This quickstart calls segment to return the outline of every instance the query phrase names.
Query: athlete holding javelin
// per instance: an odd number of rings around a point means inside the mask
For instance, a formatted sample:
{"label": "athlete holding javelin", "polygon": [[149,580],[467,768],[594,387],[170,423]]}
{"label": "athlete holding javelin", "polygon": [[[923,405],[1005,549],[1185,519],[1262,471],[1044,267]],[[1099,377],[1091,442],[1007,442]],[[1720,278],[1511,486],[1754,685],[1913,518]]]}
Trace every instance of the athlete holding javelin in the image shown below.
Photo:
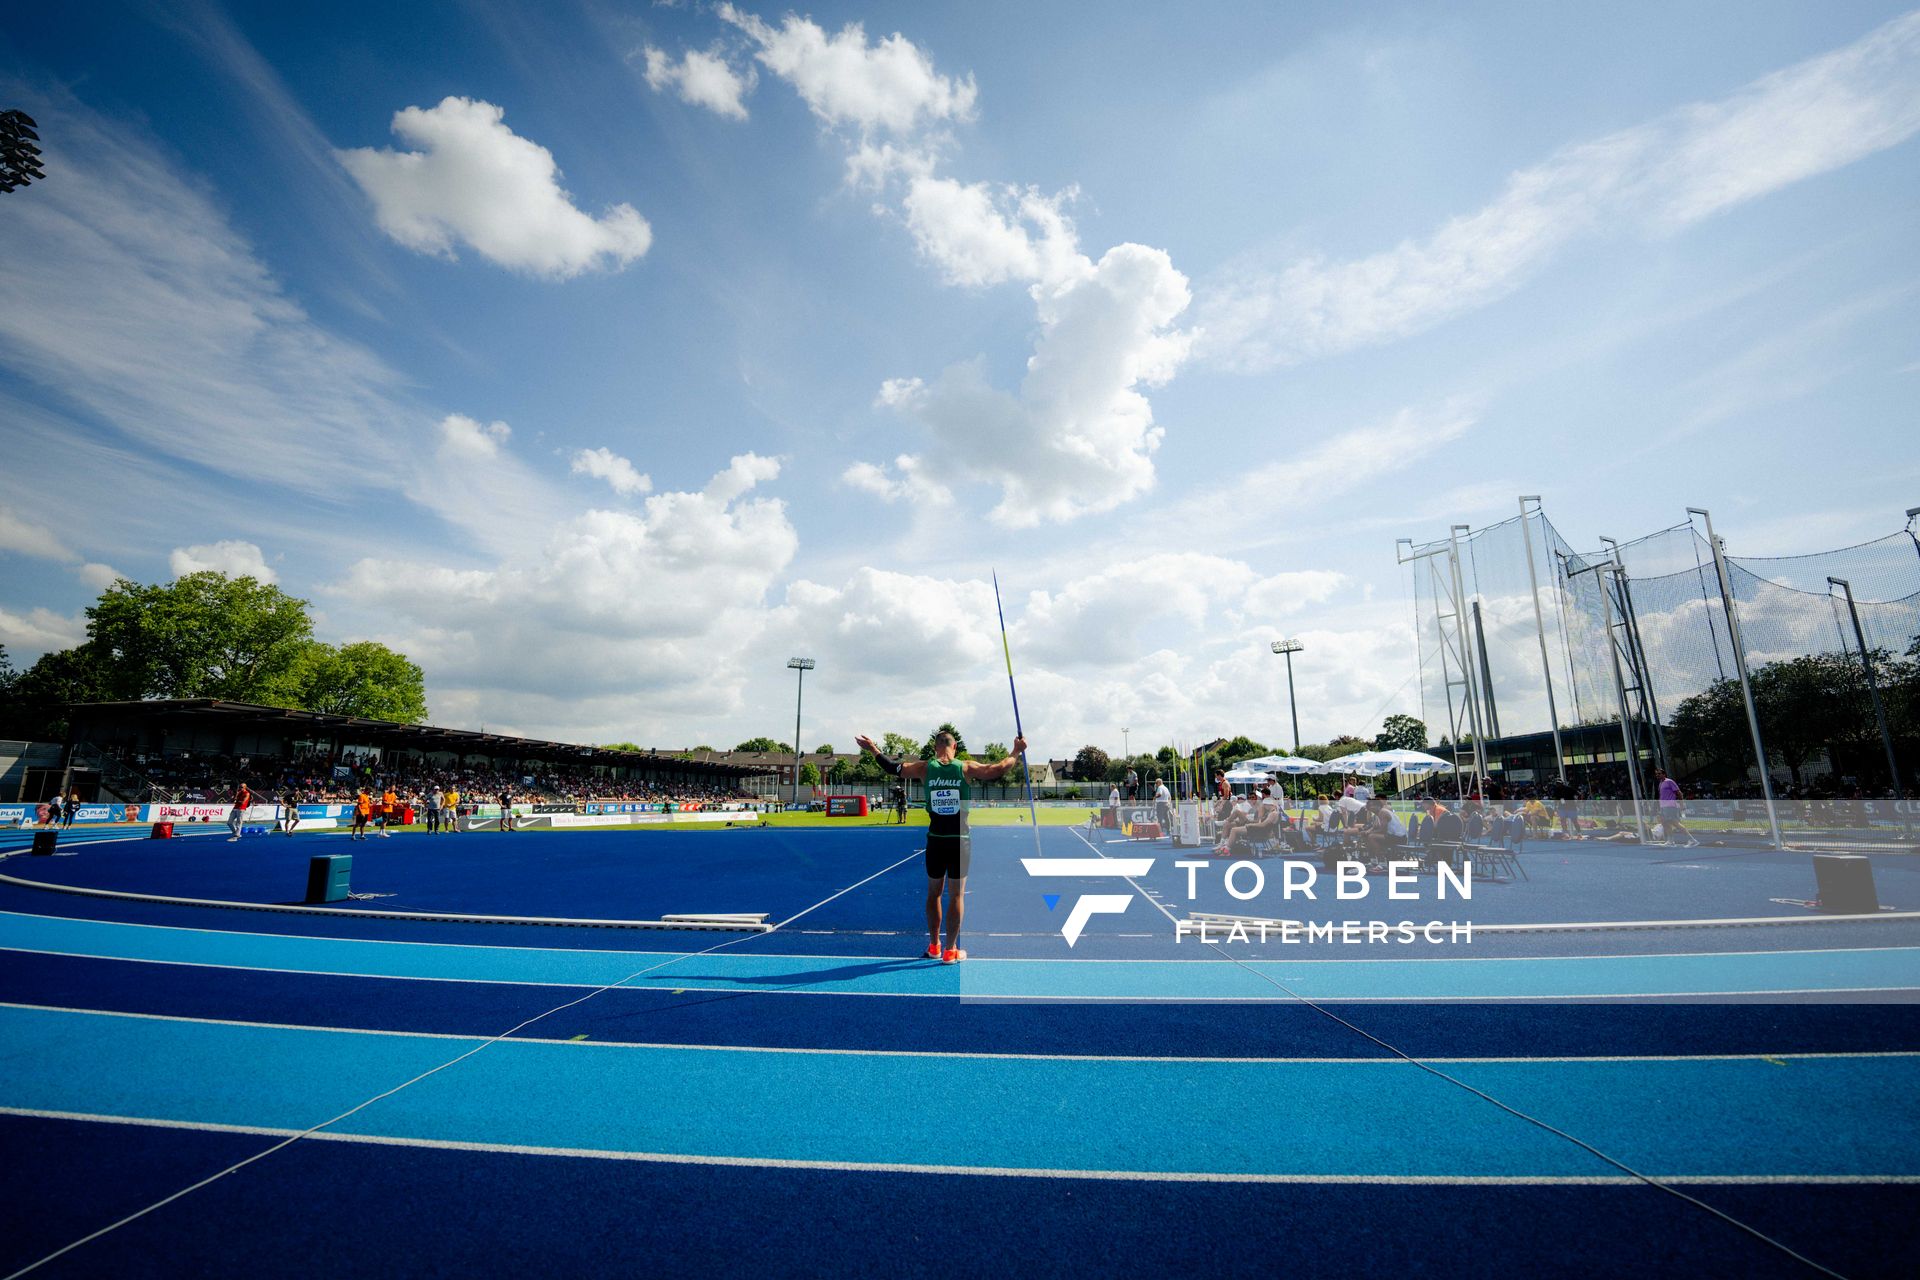
{"label": "athlete holding javelin", "polygon": [[[951,964],[964,960],[968,954],[957,945],[963,917],[964,884],[970,868],[969,782],[997,782],[1019,762],[1027,746],[1025,737],[1016,737],[1011,754],[996,763],[956,760],[957,743],[951,734],[941,733],[935,737],[933,760],[899,762],[888,759],[872,739],[862,734],[856,740],[861,748],[873,754],[885,771],[901,779],[924,779],[929,825],[924,856],[928,880],[926,911],[930,942],[924,956]],[[945,944],[942,948],[943,898],[947,899],[944,912]]]}

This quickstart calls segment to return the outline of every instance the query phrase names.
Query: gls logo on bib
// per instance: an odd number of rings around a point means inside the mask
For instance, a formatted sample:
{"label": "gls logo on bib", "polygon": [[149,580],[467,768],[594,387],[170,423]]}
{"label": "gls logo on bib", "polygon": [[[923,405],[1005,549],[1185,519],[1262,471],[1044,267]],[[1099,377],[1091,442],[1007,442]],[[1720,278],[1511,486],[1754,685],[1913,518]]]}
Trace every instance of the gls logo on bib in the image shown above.
{"label": "gls logo on bib", "polygon": [[960,813],[960,794],[957,787],[934,787],[930,791],[930,807],[933,814],[944,816],[950,816]]}

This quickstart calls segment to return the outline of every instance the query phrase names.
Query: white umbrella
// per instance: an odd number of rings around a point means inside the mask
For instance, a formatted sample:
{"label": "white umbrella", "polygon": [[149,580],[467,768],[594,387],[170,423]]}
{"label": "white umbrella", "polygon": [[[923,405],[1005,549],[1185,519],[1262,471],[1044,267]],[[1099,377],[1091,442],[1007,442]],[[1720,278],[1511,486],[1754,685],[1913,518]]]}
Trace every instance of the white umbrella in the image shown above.
{"label": "white umbrella", "polygon": [[1389,771],[1395,767],[1391,762],[1384,762],[1378,758],[1385,753],[1367,752],[1357,752],[1328,761],[1322,766],[1325,773],[1351,773],[1372,776]]}
{"label": "white umbrella", "polygon": [[1269,755],[1240,762],[1237,767],[1265,770],[1297,776],[1319,772],[1322,766],[1320,762],[1307,758],[1279,755]]}
{"label": "white umbrella", "polygon": [[1265,771],[1243,767],[1237,767],[1224,775],[1228,783],[1263,783],[1271,781],[1271,775]]}
{"label": "white umbrella", "polygon": [[1455,768],[1453,764],[1439,757],[1410,749],[1395,749],[1359,754],[1363,757],[1380,762],[1385,768],[1398,770],[1415,775],[1437,772],[1450,772]]}

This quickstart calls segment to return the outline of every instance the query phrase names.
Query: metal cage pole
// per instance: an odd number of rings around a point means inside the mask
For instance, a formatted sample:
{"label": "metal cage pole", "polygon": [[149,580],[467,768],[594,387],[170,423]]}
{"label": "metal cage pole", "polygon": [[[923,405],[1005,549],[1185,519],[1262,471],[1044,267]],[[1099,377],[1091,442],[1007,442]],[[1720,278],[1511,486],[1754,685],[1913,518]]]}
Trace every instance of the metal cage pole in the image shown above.
{"label": "metal cage pole", "polygon": [[1537,637],[1541,659],[1558,774],[1560,781],[1566,781],[1566,764],[1544,629],[1544,619],[1540,601],[1535,559],[1527,519],[1527,505],[1530,501],[1538,507],[1541,501],[1539,495],[1519,497],[1522,536],[1525,547]]}
{"label": "metal cage pole", "polygon": [[1857,610],[1855,599],[1849,581],[1829,576],[1827,580],[1830,586],[1838,586],[1843,590],[1859,652],[1878,732],[1886,755],[1895,800],[1904,799],[1903,791],[1892,740],[1877,687],[1872,661]]}
{"label": "metal cage pole", "polygon": [[1617,706],[1625,755],[1625,762],[1637,838],[1644,844],[1647,840],[1637,773],[1637,751],[1630,725],[1625,681],[1621,666],[1619,649],[1612,639],[1613,617],[1612,599],[1607,584],[1599,578],[1606,573],[1619,574],[1618,566],[1609,561],[1600,561],[1576,573],[1594,572],[1600,587],[1603,626],[1608,636],[1608,648],[1616,689]]}
{"label": "metal cage pole", "polygon": [[1464,584],[1460,568],[1459,532],[1471,526],[1457,524],[1449,526],[1449,565],[1452,582],[1457,634],[1461,639],[1461,660],[1465,671],[1467,708],[1474,735],[1474,756],[1477,785],[1484,789],[1488,779],[1487,761],[1485,751],[1485,735],[1479,708],[1479,695],[1469,646],[1471,642],[1465,639],[1466,616]]}
{"label": "metal cage pole", "polygon": [[1708,543],[1713,555],[1717,578],[1721,591],[1736,668],[1741,687],[1760,776],[1773,847],[1784,847],[1771,776],[1767,766],[1765,749],[1748,671],[1742,635],[1738,624],[1737,611],[1726,566],[1723,546],[1712,527],[1710,515],[1705,509],[1687,508],[1689,515],[1700,515],[1706,524]]}

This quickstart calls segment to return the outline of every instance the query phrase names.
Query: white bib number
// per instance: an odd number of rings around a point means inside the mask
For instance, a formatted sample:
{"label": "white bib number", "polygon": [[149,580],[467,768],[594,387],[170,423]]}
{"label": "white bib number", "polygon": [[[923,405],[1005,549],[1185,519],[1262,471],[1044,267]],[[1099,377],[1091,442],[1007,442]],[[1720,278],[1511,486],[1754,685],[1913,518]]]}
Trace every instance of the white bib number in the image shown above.
{"label": "white bib number", "polygon": [[958,787],[936,787],[931,790],[931,813],[942,816],[951,816],[960,813],[960,793]]}

